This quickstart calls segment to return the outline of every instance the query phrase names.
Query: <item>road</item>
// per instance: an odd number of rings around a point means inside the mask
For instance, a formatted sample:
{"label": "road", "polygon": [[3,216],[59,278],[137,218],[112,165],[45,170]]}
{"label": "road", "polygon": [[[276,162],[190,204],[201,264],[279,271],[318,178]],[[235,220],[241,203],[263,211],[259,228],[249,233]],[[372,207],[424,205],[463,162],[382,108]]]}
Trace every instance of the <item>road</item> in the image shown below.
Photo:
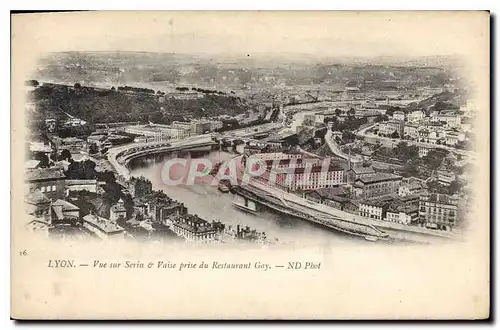
{"label": "road", "polygon": [[[346,160],[350,159],[349,158],[349,155],[344,153],[340,148],[335,142],[332,136],[331,130],[327,130],[327,132],[324,137],[327,144],[331,151],[337,156]],[[363,158],[356,155],[351,155],[351,163],[359,163],[363,162]]]}

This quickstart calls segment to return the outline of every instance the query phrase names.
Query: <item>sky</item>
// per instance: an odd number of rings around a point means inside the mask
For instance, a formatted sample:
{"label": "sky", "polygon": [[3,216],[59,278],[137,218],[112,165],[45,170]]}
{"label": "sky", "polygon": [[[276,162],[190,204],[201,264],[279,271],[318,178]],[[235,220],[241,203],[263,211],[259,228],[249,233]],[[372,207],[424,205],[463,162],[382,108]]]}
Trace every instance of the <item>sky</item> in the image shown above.
{"label": "sky", "polygon": [[485,24],[489,24],[486,12],[302,12],[232,12],[92,12],[36,14],[18,15],[12,18],[12,38],[21,40],[25,48],[43,51],[134,51],[203,54],[245,54],[280,53],[313,54],[320,56],[356,56],[360,57],[391,56],[473,55],[477,47],[484,47]]}

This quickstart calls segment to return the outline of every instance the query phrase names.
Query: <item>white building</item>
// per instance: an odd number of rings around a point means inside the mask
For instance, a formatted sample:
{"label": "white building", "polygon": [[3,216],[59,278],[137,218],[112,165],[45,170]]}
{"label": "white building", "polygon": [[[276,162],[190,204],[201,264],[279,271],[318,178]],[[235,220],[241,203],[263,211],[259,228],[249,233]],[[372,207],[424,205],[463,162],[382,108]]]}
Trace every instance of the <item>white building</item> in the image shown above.
{"label": "white building", "polygon": [[414,140],[419,138],[418,127],[415,125],[408,124],[404,126],[404,137],[409,137],[409,138]]}
{"label": "white building", "polygon": [[405,119],[405,113],[402,111],[395,111],[393,114],[393,119],[395,120],[404,121]]}
{"label": "white building", "polygon": [[87,214],[83,219],[83,227],[90,231],[97,237],[102,239],[107,240],[111,238],[123,238],[125,234],[124,229],[113,221],[103,218],[93,214]]}
{"label": "white building", "polygon": [[408,122],[412,122],[414,123],[418,122],[422,120],[424,116],[423,112],[419,110],[415,111],[413,111],[408,114],[407,118]]}

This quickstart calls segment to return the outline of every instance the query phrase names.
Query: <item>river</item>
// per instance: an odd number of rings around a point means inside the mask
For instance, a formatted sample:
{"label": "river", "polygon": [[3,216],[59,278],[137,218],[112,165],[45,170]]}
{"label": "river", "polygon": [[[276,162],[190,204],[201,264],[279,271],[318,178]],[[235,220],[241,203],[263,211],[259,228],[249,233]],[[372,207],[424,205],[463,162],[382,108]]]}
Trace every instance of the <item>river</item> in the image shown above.
{"label": "river", "polygon": [[[163,161],[150,161],[141,165],[135,165],[131,172],[132,176],[143,176],[152,181],[153,189],[162,190],[170,197],[184,203],[191,214],[196,214],[208,221],[216,220],[221,221],[227,225],[234,225],[247,226],[260,232],[265,232],[269,239],[278,238],[280,242],[291,243],[298,245],[332,245],[359,244],[360,238],[348,236],[334,231],[325,227],[308,222],[304,220],[280,214],[261,208],[258,215],[254,215],[238,210],[231,205],[233,201],[242,202],[243,200],[240,196],[229,193],[223,193],[218,190],[216,185],[200,184],[189,186],[184,185],[168,186],[162,182],[160,174]],[[234,155],[221,151],[212,151],[207,157],[221,161],[229,159]],[[165,156],[164,160],[169,157]]]}

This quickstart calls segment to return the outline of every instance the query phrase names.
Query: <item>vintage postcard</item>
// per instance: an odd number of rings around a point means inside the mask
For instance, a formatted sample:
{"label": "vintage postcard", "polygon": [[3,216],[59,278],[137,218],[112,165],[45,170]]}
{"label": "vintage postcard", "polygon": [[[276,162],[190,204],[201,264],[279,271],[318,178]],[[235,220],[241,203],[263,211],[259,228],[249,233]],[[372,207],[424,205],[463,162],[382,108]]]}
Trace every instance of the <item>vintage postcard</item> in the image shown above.
{"label": "vintage postcard", "polygon": [[92,12],[12,14],[11,149],[12,178],[11,261],[11,317],[17,319],[267,319],[428,319],[484,319],[490,316],[490,218],[489,213],[490,145],[490,17],[487,11],[371,12],[295,12],[110,11]]}

